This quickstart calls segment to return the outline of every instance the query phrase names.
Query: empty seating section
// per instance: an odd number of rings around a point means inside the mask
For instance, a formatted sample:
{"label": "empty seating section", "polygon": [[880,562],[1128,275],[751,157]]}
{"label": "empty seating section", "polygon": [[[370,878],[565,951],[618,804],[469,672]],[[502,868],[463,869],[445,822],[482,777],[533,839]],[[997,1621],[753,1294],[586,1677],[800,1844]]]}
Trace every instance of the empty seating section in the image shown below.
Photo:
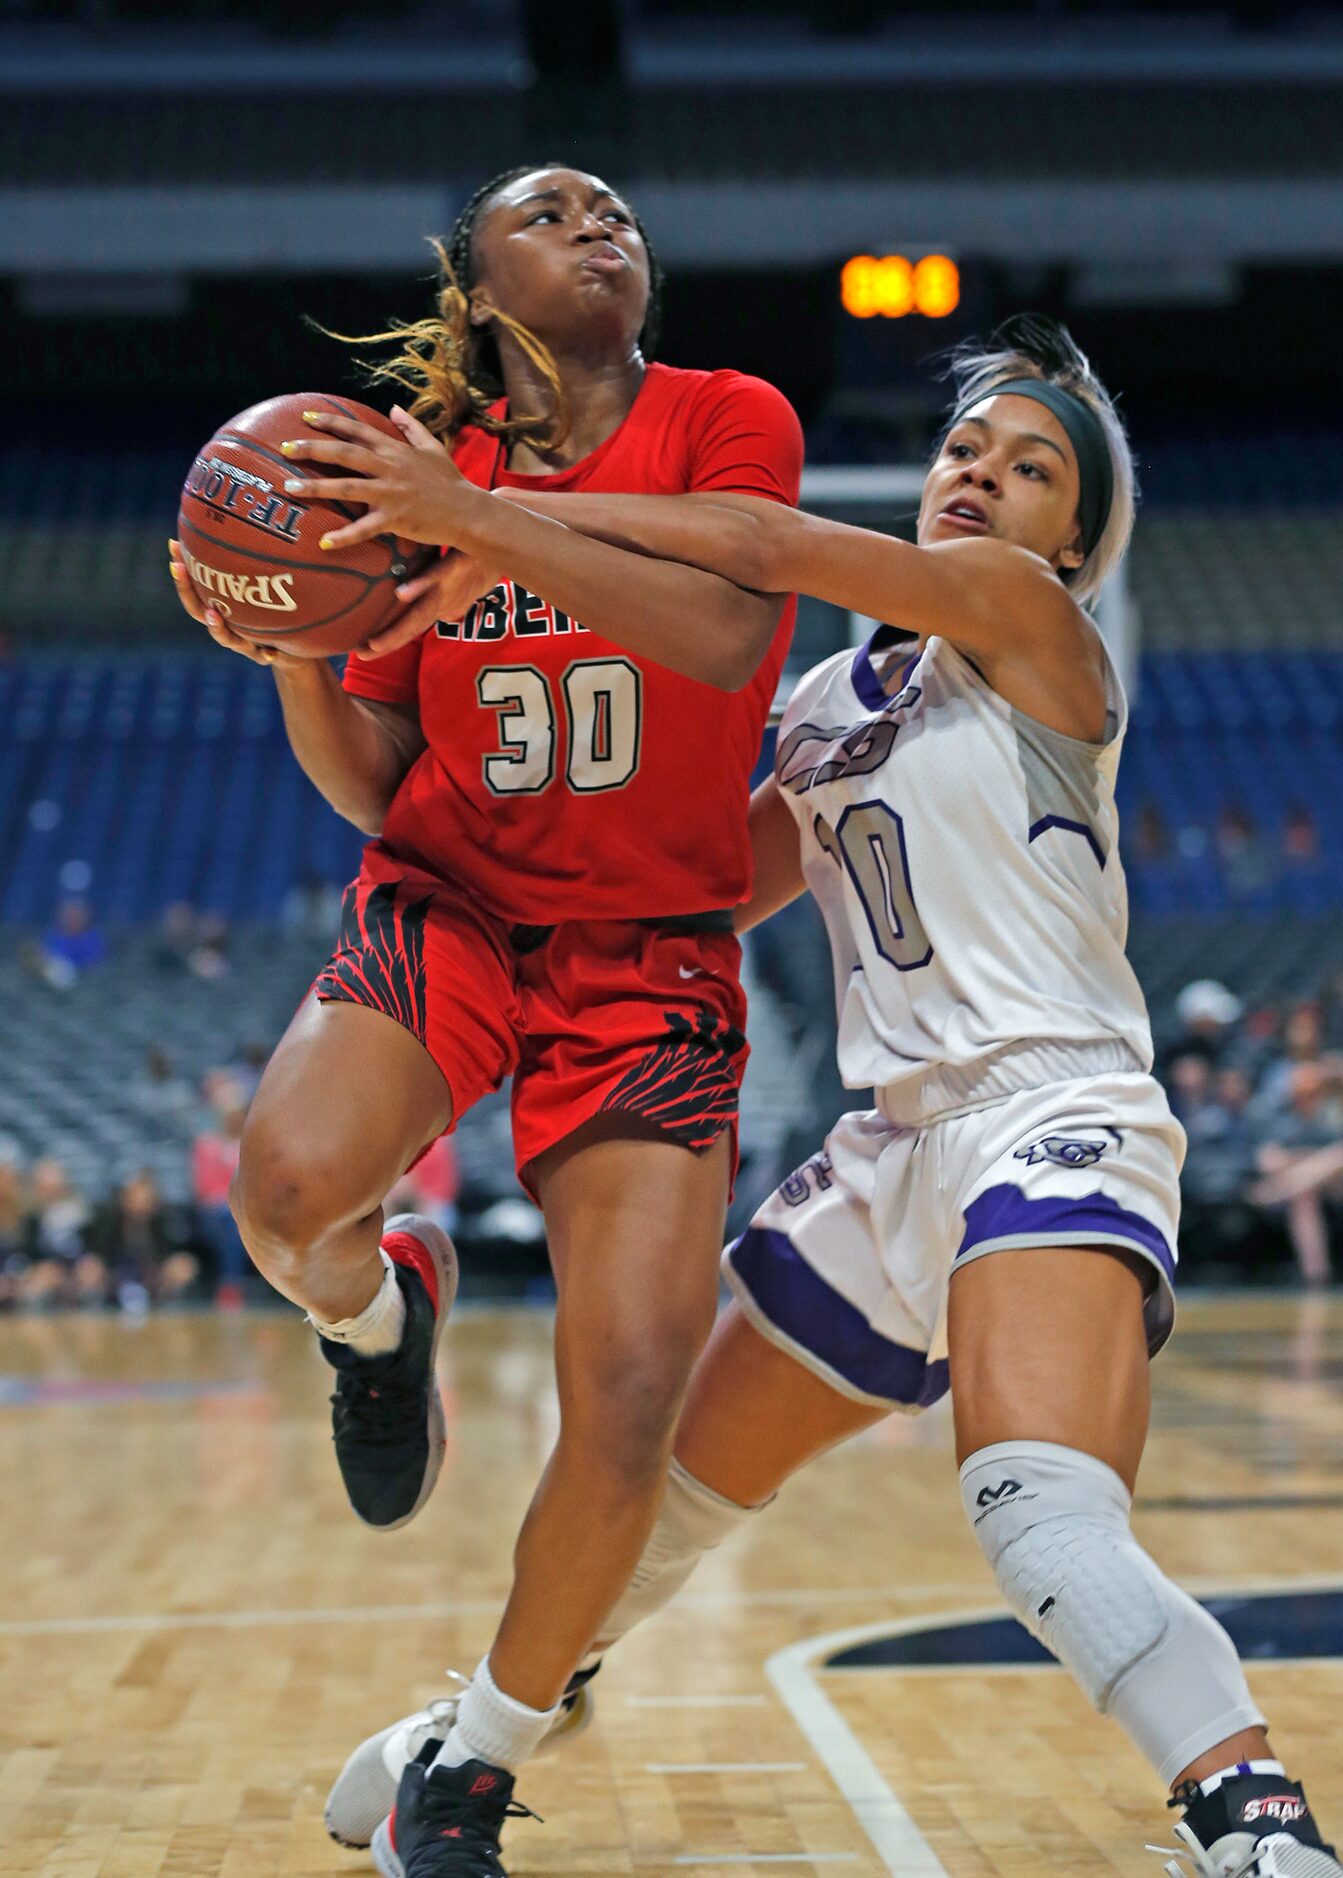
{"label": "empty seating section", "polygon": [[46,655],[0,665],[0,719],[8,729],[0,753],[0,922],[31,927],[47,920],[73,862],[91,869],[90,896],[102,919],[115,926],[149,920],[175,900],[242,919],[278,916],[293,882],[308,874],[343,882],[355,867],[361,837],[330,810],[300,772],[288,751],[273,681],[265,670],[214,653],[172,653],[159,656]]}
{"label": "empty seating section", "polygon": [[1131,586],[1141,611],[1143,643],[1146,650],[1218,649],[1274,655],[1288,649],[1343,647],[1343,509],[1291,513],[1179,513],[1153,507],[1142,519],[1131,560]]}
{"label": "empty seating section", "polygon": [[[66,651],[0,662],[0,923],[39,928],[72,882],[84,877],[99,917],[113,929],[150,921],[173,901],[241,920],[278,919],[294,882],[307,877],[341,884],[355,867],[361,837],[326,806],[290,756],[273,683],[266,671],[212,652],[112,654]],[[1119,787],[1134,913],[1159,917],[1323,913],[1343,904],[1343,651],[1256,654],[1158,653],[1145,657]]]}

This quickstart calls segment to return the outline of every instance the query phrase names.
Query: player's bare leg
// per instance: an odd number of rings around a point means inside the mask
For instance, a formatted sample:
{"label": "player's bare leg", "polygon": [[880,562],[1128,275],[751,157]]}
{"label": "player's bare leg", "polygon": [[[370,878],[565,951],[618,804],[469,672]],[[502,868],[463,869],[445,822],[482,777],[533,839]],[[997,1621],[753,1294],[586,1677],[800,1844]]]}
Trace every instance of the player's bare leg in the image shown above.
{"label": "player's bare leg", "polygon": [[747,1508],[771,1498],[791,1475],[827,1449],[886,1418],[891,1409],[846,1397],[757,1331],[735,1301],[718,1320],[708,1345],[692,1373],[675,1442],[675,1458],[689,1475],[724,1498]]}
{"label": "player's bare leg", "polygon": [[[1335,1874],[1342,1869],[1321,1844],[1303,1798],[1271,1756],[1263,1719],[1253,1704],[1232,1644],[1220,1626],[1162,1574],[1131,1537],[1129,1507],[1148,1427],[1150,1392],[1143,1303],[1154,1274],[1138,1257],[1120,1250],[1048,1248],[995,1251],[953,1273],[948,1328],[958,1461],[967,1513],[1005,1596],[1020,1620],[1057,1655],[1098,1708],[1118,1721],[1186,1808],[1176,1832],[1198,1872]],[[1274,1858],[1286,1847],[1291,1861],[1284,1868]]]}
{"label": "player's bare leg", "polygon": [[383,1197],[416,1154],[452,1121],[451,1095],[441,1072],[413,1034],[381,1013],[358,1005],[308,999],[295,1016],[267,1066],[248,1115],[233,1198],[234,1213],[249,1254],[272,1285],[316,1318],[328,1322],[355,1317],[370,1304],[383,1281],[384,1267],[379,1255]]}
{"label": "player's bare leg", "polygon": [[296,1016],[266,1070],[247,1120],[232,1201],[249,1255],[276,1288],[308,1311],[337,1377],[333,1423],[338,1462],[354,1510],[367,1523],[386,1530],[413,1518],[435,1484],[445,1447],[443,1412],[434,1377],[437,1348],[456,1288],[456,1258],[447,1236],[431,1223],[407,1216],[385,1223],[381,1200],[418,1151],[450,1123],[452,1103],[444,1077],[414,1035],[383,1014],[357,1005],[309,999]]}
{"label": "player's bare leg", "polygon": [[712,1327],[732,1150],[726,1133],[700,1155],[612,1116],[586,1128],[541,1158],[532,1169],[545,1216],[557,1283],[556,1364],[561,1410],[560,1435],[518,1539],[513,1589],[489,1660],[500,1687],[536,1710],[552,1708],[637,1563],[658,1512],[685,1386]]}
{"label": "player's bare leg", "polygon": [[[583,1730],[594,1711],[591,1677],[603,1652],[626,1633],[660,1611],[687,1581],[701,1558],[760,1512],[790,1475],[829,1447],[883,1418],[888,1410],[845,1397],[756,1331],[735,1301],[720,1317],[692,1373],[675,1440],[674,1460],[656,1523],[631,1578],[606,1616],[585,1668],[572,1678],[558,1715],[536,1750],[551,1753]],[[350,1756],[327,1798],[326,1825],[334,1838],[350,1846],[366,1846],[392,1807],[402,1768],[431,1742],[441,1743],[454,1723],[462,1699],[460,1693],[403,1717],[362,1741]]]}

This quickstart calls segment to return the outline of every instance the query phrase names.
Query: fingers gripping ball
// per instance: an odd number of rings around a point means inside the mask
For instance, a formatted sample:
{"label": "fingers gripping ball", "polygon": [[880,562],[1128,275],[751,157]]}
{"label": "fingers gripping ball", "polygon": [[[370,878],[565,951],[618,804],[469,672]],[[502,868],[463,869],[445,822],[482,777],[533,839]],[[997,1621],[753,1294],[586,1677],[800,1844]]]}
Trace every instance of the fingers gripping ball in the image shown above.
{"label": "fingers gripping ball", "polygon": [[291,479],[311,480],[332,473],[320,463],[300,463],[281,454],[280,443],[305,434],[304,412],[326,411],[356,419],[393,438],[401,435],[386,416],[361,404],[320,394],[293,394],[253,405],[224,424],[196,456],[182,489],[178,533],[191,581],[204,601],[216,609],[235,633],[293,654],[317,658],[350,651],[384,628],[401,607],[394,590],[435,560],[435,552],[385,534],[347,548],[322,551],[320,539],[363,513],[356,505],[286,494],[284,484]]}

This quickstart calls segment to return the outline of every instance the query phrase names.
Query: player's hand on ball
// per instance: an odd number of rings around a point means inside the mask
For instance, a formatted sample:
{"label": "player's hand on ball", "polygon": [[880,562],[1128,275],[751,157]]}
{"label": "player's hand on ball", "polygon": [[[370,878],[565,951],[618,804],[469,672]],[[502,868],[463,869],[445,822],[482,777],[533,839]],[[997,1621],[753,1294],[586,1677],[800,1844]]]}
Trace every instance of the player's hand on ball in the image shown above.
{"label": "player's hand on ball", "polygon": [[397,598],[403,602],[404,610],[398,614],[392,624],[358,648],[354,656],[372,661],[398,650],[433,628],[439,620],[460,621],[475,601],[498,584],[498,578],[472,557],[454,549],[426,573],[396,588]]}
{"label": "player's hand on ball", "polygon": [[304,413],[307,422],[322,435],[285,441],[280,448],[289,457],[328,464],[355,472],[349,476],[300,477],[285,482],[286,494],[362,504],[367,512],[359,519],[322,537],[321,548],[334,551],[386,534],[433,545],[451,545],[456,522],[481,493],[463,478],[440,440],[397,405],[390,413],[405,441],[391,438],[360,422],[329,412]]}
{"label": "player's hand on ball", "polygon": [[180,602],[191,618],[204,626],[216,643],[261,665],[291,665],[305,662],[273,646],[245,637],[230,629],[223,617],[199,592],[192,581],[178,540],[169,538],[169,571]]}

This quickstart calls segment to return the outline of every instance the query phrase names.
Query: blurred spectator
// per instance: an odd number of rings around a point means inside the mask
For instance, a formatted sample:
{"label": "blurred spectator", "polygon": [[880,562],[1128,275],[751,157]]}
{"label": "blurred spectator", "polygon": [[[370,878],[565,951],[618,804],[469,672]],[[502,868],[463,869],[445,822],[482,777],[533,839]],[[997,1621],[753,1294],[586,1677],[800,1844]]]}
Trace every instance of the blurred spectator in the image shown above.
{"label": "blurred spectator", "polygon": [[272,1053],[271,1047],[266,1044],[254,1041],[241,1046],[227,1066],[225,1074],[241,1093],[243,1099],[249,1106]]}
{"label": "blurred spectator", "polygon": [[16,1154],[5,1152],[0,1155],[0,1308],[10,1308],[17,1299],[19,1282],[29,1265],[29,1214],[27,1184],[21,1164]]}
{"label": "blurred spectator", "polygon": [[1250,1192],[1257,1205],[1283,1207],[1287,1227],[1303,1281],[1310,1287],[1325,1285],[1331,1276],[1328,1203],[1343,1197],[1343,1116],[1338,1099],[1343,1092],[1343,1073],[1322,1061],[1304,1061],[1293,1064],[1288,1073],[1285,1104],[1262,1123],[1257,1160],[1263,1178]]}
{"label": "blurred spectator", "polygon": [[216,1299],[223,1308],[238,1308],[244,1300],[243,1284],[250,1264],[228,1204],[229,1188],[238,1165],[241,1137],[247,1113],[247,1100],[239,1084],[226,1075],[217,1072],[206,1078],[211,1105],[215,1112],[215,1125],[197,1135],[192,1151],[192,1186],[203,1232],[214,1256],[218,1283]]}
{"label": "blurred spectator", "polygon": [[166,973],[186,972],[189,968],[190,955],[195,942],[196,921],[193,909],[186,902],[174,902],[165,907],[152,957],[156,968]]}
{"label": "blurred spectator", "polygon": [[429,1147],[419,1161],[399,1179],[384,1202],[384,1213],[413,1212],[425,1215],[450,1234],[456,1229],[461,1178],[456,1155],[449,1136],[441,1134]]}
{"label": "blurred spectator", "polygon": [[338,928],[342,901],[341,889],[310,870],[291,888],[283,903],[281,918],[286,929],[297,936],[332,943]]}
{"label": "blurred spectator", "polygon": [[202,914],[197,925],[196,942],[189,956],[188,962],[193,973],[202,979],[218,979],[230,971],[228,923],[223,914]]}
{"label": "blurred spectator", "polygon": [[40,944],[40,969],[49,984],[60,989],[69,988],[81,973],[103,963],[106,957],[106,942],[102,933],[94,924],[91,909],[86,901],[75,897],[62,902],[58,908],[53,925],[43,934]]}
{"label": "blurred spectator", "polygon": [[1234,901],[1248,900],[1264,892],[1272,883],[1278,871],[1274,854],[1257,829],[1253,820],[1243,807],[1228,802],[1222,809],[1217,822],[1216,846],[1229,896]]}
{"label": "blurred spectator", "polygon": [[1223,985],[1213,979],[1195,980],[1184,987],[1175,1000],[1175,1013],[1180,1026],[1180,1032],[1163,1054],[1161,1069],[1163,1080],[1168,1080],[1175,1060],[1184,1057],[1199,1057],[1210,1065],[1218,1064],[1235,1040],[1235,1027],[1241,1019],[1243,1008],[1241,1001]]}
{"label": "blurred spectator", "polygon": [[171,1058],[161,1047],[154,1046],[147,1051],[143,1067],[130,1086],[131,1099],[143,1115],[169,1127],[185,1125],[195,1113],[197,1100],[189,1082],[175,1071]]}
{"label": "blurred spectator", "polygon": [[1256,1171],[1256,1141],[1248,1114],[1252,1089],[1249,1075],[1240,1067],[1224,1068],[1213,1074],[1201,1057],[1179,1058],[1176,1068],[1185,1071],[1186,1099],[1178,1111],[1188,1136],[1188,1150],[1182,1177],[1181,1249],[1193,1267],[1228,1263],[1240,1269],[1260,1232],[1259,1218],[1246,1193]]}
{"label": "blurred spectator", "polygon": [[1263,1119],[1281,1112],[1288,1104],[1294,1068],[1301,1064],[1318,1062],[1321,1055],[1324,1037],[1323,1013],[1319,1003],[1304,1001],[1290,1008],[1284,1024],[1279,1054],[1270,1062],[1261,1080],[1255,1101],[1255,1113]]}
{"label": "blurred spectator", "polygon": [[28,1250],[30,1262],[18,1281],[17,1292],[19,1302],[36,1307],[64,1303],[102,1303],[107,1295],[107,1272],[101,1260],[89,1248],[87,1236],[93,1210],[88,1201],[72,1187],[66,1170],[57,1159],[49,1157],[37,1162],[32,1172]]}
{"label": "blurred spectator", "polygon": [[1284,821],[1283,836],[1283,849],[1290,865],[1301,868],[1312,868],[1320,858],[1320,839],[1317,821],[1309,805],[1296,803],[1289,807]]}
{"label": "blurred spectator", "polygon": [[186,1246],[182,1224],[163,1201],[152,1172],[144,1168],[126,1179],[90,1225],[89,1240],[109,1275],[113,1292],[123,1309],[133,1312],[146,1309],[150,1304],[184,1298],[199,1276],[199,1261]]}
{"label": "blurred spectator", "polygon": [[1343,969],[1335,969],[1326,980],[1320,1002],[1323,1046],[1330,1051],[1343,1051]]}
{"label": "blurred spectator", "polygon": [[1139,862],[1148,864],[1165,861],[1171,852],[1171,841],[1165,818],[1159,805],[1149,800],[1141,805],[1134,820],[1133,853]]}
{"label": "blurred spectator", "polygon": [[226,975],[230,968],[228,949],[229,938],[227,921],[222,914],[197,914],[187,902],[176,902],[165,908],[153,957],[156,968],[166,973],[189,972],[200,978],[213,979]]}
{"label": "blurred spectator", "polygon": [[1166,1075],[1167,1094],[1173,1111],[1187,1130],[1193,1116],[1209,1101],[1212,1079],[1212,1070],[1208,1059],[1202,1054],[1189,1052],[1173,1058],[1169,1064]]}

